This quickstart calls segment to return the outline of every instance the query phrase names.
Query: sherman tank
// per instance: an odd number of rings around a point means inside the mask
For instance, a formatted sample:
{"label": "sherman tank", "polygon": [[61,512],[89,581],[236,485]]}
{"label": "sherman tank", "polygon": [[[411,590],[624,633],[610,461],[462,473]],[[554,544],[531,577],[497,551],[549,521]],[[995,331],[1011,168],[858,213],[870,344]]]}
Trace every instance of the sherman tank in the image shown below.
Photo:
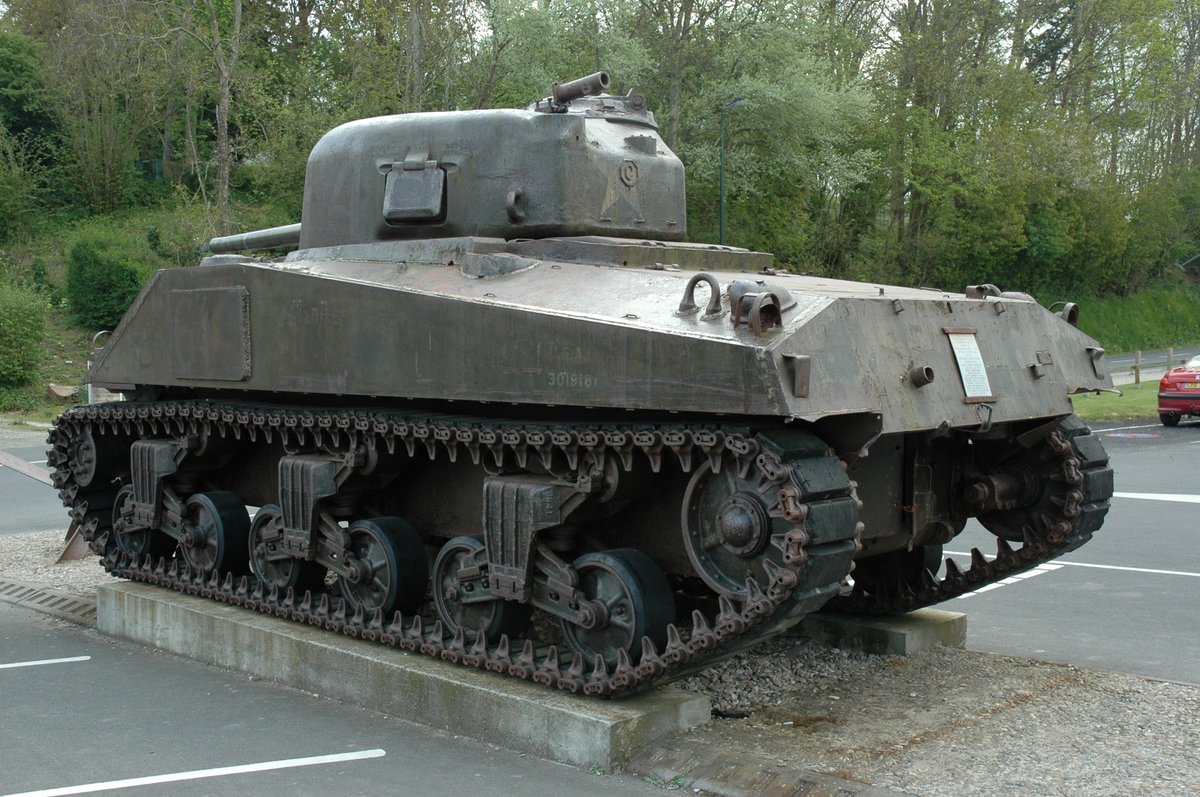
{"label": "sherman tank", "polygon": [[[93,360],[89,379],[125,400],[75,407],[59,417],[49,437],[49,459],[63,502],[111,574],[162,585],[393,646],[575,692],[611,696],[680,676],[781,632],[822,607],[861,613],[901,612],[948,599],[1042,563],[1088,541],[1106,515],[1114,483],[1103,446],[1072,413],[1070,394],[1111,388],[1102,347],[1075,328],[1078,307],[1043,308],[1029,296],[982,284],[954,292],[808,277],[777,268],[770,254],[686,241],[684,168],[662,139],[643,95],[607,93],[609,76],[601,73],[553,88],[553,95],[524,109],[409,114],[354,121],[326,133],[309,155],[300,224],[214,239],[200,265],[155,273]],[[939,554],[973,517],[997,537],[994,556],[974,550],[969,568]]]}

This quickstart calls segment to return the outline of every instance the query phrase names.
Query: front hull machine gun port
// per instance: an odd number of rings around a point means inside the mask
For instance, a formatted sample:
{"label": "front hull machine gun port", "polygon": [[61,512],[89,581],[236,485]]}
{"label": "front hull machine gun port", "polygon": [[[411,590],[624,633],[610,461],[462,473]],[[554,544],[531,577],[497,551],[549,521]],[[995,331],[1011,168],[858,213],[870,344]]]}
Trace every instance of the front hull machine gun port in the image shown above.
{"label": "front hull machine gun port", "polygon": [[[50,433],[48,461],[64,504],[110,572],[571,692],[617,696],[686,675],[782,631],[822,608],[874,615],[930,605],[1027,569],[1084,543],[1102,524],[1114,486],[1103,446],[1071,413],[1070,394],[1111,388],[1101,348],[1075,328],[1079,307],[1050,312],[1025,295],[982,284],[961,293],[823,280],[790,274],[767,254],[686,242],[683,166],[663,141],[643,95],[611,93],[607,72],[563,84],[526,109],[404,115],[352,122],[326,133],[309,157],[301,223],[213,240],[200,267],[158,272],[93,360],[90,382],[125,395],[125,401],[80,406],[63,413]],[[997,536],[995,556],[974,552],[969,568],[939,562],[941,549],[974,517]]]}

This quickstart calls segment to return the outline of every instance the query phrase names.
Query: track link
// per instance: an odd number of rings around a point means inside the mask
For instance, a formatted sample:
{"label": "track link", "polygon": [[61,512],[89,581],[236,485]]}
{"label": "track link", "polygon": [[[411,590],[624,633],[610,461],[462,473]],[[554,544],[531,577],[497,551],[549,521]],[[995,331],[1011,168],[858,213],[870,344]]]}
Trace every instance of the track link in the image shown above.
{"label": "track link", "polygon": [[[604,696],[625,694],[682,677],[787,629],[834,597],[850,567],[862,529],[854,487],[823,442],[803,431],[680,424],[553,424],[368,410],[312,409],[202,401],[95,404],[74,408],[61,415],[49,435],[48,459],[59,495],[108,572],[117,577],[141,581],[270,614],[355,637],[577,693]],[[775,501],[768,514],[790,526],[770,542],[779,551],[762,580],[747,579],[745,600],[735,602],[721,595],[715,614],[692,611],[690,627],[669,625],[664,650],[646,636],[632,657],[623,650],[611,669],[599,654],[591,661],[534,636],[488,640],[483,634],[468,644],[461,627],[451,634],[436,620],[429,601],[413,616],[356,613],[336,594],[269,590],[252,577],[195,571],[179,558],[127,558],[111,541],[111,507],[119,487],[105,475],[104,446],[94,443],[108,435],[125,439],[204,435],[270,442],[278,437],[288,447],[345,450],[368,440],[392,452],[403,445],[410,455],[420,449],[431,458],[469,456],[472,464],[500,467],[511,461],[522,467],[532,457],[548,465],[558,454],[574,467],[610,455],[630,470],[634,454],[645,456],[657,472],[666,453],[675,457],[686,472],[707,459],[715,469],[732,464],[742,474],[752,474]]]}

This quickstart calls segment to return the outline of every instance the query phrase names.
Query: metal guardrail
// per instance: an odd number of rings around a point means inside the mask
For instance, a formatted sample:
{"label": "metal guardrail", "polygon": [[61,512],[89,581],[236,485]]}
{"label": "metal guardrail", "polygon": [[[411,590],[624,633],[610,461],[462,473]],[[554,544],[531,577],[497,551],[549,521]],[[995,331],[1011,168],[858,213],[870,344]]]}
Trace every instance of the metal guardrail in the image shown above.
{"label": "metal guardrail", "polygon": [[1143,380],[1155,383],[1168,371],[1186,361],[1189,357],[1176,355],[1176,348],[1166,348],[1165,357],[1160,351],[1145,355],[1140,350],[1133,353],[1134,360],[1131,364],[1113,365],[1110,359],[1110,372],[1116,385],[1132,385],[1136,388],[1140,388]]}

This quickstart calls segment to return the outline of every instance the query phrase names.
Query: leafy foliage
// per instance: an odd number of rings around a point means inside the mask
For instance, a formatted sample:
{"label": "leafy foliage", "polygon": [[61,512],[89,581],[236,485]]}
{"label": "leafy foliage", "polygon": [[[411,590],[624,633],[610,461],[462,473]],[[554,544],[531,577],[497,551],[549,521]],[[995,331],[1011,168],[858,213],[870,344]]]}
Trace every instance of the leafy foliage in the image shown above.
{"label": "leafy foliage", "polygon": [[96,330],[114,328],[139,292],[147,266],[144,261],[139,261],[130,249],[128,240],[113,234],[80,239],[69,249],[66,296],[78,321],[84,328]]}
{"label": "leafy foliage", "polygon": [[[727,242],[776,253],[778,265],[807,273],[957,289],[979,281],[1041,293],[1121,295],[1163,282],[1200,252],[1200,6],[1163,0],[1048,3],[1025,0],[931,0],[898,4],[875,0],[749,0],[745,2],[641,0],[514,0],[306,2],[216,0],[188,3],[8,0],[0,13],[0,126],[0,237],[21,233],[49,211],[81,216],[172,204],[192,210],[196,226],[221,231],[246,224],[239,200],[295,220],[299,215],[306,155],[321,133],[349,119],[395,113],[521,106],[548,94],[552,82],[608,68],[618,92],[634,88],[647,95],[665,139],[689,167],[689,238],[707,242],[718,238],[720,163],[725,154]],[[157,249],[172,264],[186,263],[191,251],[160,226]],[[164,186],[137,175],[147,162],[155,166]]]}
{"label": "leafy foliage", "polygon": [[31,382],[36,376],[42,353],[42,344],[46,329],[46,317],[49,307],[45,299],[36,291],[0,282],[0,387],[15,387]]}
{"label": "leafy foliage", "polygon": [[16,31],[0,27],[0,126],[12,131],[20,131],[33,138],[47,140],[55,134],[56,124],[51,108],[51,100],[43,69],[44,56],[35,40]]}
{"label": "leafy foliage", "polygon": [[27,226],[31,216],[36,213],[40,205],[41,171],[24,146],[8,133],[4,125],[0,121],[0,243]]}

